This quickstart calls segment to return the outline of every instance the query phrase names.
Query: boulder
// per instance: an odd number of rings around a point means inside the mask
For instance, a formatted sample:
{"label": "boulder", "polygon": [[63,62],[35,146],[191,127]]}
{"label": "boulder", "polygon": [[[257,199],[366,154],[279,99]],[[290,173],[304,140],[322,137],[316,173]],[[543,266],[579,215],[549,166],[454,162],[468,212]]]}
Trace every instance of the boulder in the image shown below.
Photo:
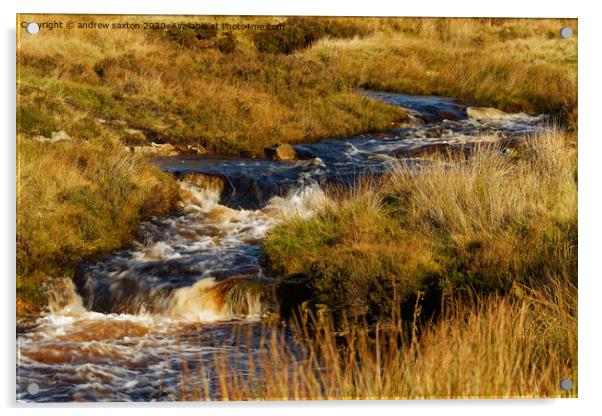
{"label": "boulder", "polygon": [[507,113],[500,110],[494,108],[484,107],[468,107],[467,110],[468,117],[472,119],[476,119],[499,118],[507,116]]}
{"label": "boulder", "polygon": [[279,143],[269,147],[264,148],[264,150],[266,157],[271,160],[286,161],[295,160],[297,156],[295,150],[290,144],[286,143]]}

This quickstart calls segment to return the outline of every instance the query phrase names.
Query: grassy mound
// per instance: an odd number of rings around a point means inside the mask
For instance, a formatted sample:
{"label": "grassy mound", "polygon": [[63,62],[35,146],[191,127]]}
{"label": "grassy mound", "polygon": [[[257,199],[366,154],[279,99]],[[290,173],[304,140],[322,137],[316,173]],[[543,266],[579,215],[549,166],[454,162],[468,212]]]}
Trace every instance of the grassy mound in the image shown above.
{"label": "grassy mound", "polygon": [[17,311],[19,315],[37,312],[45,303],[44,285],[50,278],[72,275],[76,260],[84,256],[109,251],[129,243],[139,222],[154,215],[165,215],[174,209],[177,198],[178,188],[174,178],[160,172],[124,149],[117,141],[104,137],[87,141],[75,140],[53,143],[39,143],[27,138],[19,137],[17,143],[18,154],[17,165]]}
{"label": "grassy mound", "polygon": [[566,276],[576,282],[577,212],[576,151],[564,135],[554,130],[532,138],[512,156],[502,156],[496,147],[481,147],[468,160],[452,155],[444,155],[426,166],[417,174],[402,166],[381,182],[369,184],[348,194],[335,193],[321,214],[311,219],[290,221],[274,229],[264,241],[266,260],[274,272],[284,276],[307,275],[317,295],[316,302],[323,303],[340,315],[378,319],[389,315],[393,304],[413,302],[419,294],[446,297],[458,292],[508,293],[515,284],[544,284],[550,275]]}
{"label": "grassy mound", "polygon": [[[403,110],[354,94],[354,86],[327,65],[313,62],[300,55],[274,54],[258,50],[252,35],[255,31],[237,33],[210,28],[204,29],[108,30],[101,33],[87,30],[45,31],[34,39],[22,36],[18,53],[20,108],[23,132],[34,134],[59,128],[76,137],[84,130],[94,131],[100,121],[117,136],[127,141],[129,129],[142,130],[142,144],[153,142],[200,146],[215,153],[263,157],[263,148],[277,142],[311,142],[327,137],[347,136],[362,132],[384,130],[406,115]],[[65,108],[86,113],[85,126],[75,125],[62,115]],[[144,23],[147,17],[111,17],[112,22]],[[188,17],[157,17],[158,22],[189,23]],[[241,22],[255,23],[272,18],[241,18]],[[279,31],[267,31],[275,36]],[[82,21],[94,19],[86,16]]]}

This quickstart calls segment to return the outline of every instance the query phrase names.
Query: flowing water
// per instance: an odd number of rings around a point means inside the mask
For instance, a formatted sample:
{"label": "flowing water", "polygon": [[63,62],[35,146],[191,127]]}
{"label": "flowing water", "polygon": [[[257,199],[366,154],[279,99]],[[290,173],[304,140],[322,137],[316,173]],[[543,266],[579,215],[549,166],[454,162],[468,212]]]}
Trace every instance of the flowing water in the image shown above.
{"label": "flowing water", "polygon": [[246,375],[249,365],[270,347],[261,342],[269,331],[277,331],[293,351],[296,341],[283,325],[262,325],[266,317],[277,316],[302,301],[307,294],[302,285],[265,274],[261,266],[260,241],[269,229],[279,222],[295,216],[309,217],[323,206],[327,198],[322,191],[325,184],[335,183],[350,187],[360,178],[384,173],[399,161],[418,168],[429,160],[424,154],[446,148],[468,151],[478,142],[501,142],[510,145],[546,127],[547,117],[473,110],[453,99],[373,92],[365,92],[367,96],[409,109],[409,121],[387,132],[294,146],[300,160],[292,162],[208,157],[179,157],[156,160],[157,165],[180,178],[182,200],[177,214],[143,223],[132,246],[80,264],[74,279],[56,280],[50,293],[49,312],[32,324],[19,326],[17,333],[17,399],[24,401],[137,401],[182,399],[182,373],[196,374],[185,383],[211,385],[221,376],[215,366],[216,354],[226,355],[237,372]]}

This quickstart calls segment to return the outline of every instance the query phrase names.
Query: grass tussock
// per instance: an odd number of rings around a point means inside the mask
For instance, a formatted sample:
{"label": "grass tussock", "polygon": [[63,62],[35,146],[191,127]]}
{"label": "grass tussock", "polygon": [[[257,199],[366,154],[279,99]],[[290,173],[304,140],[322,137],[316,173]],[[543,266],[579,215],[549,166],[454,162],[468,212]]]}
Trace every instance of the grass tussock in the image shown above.
{"label": "grass tussock", "polygon": [[274,272],[284,276],[306,275],[316,294],[316,303],[323,303],[336,313],[377,320],[387,316],[390,304],[402,303],[411,306],[420,292],[433,302],[430,310],[438,310],[440,298],[460,293],[508,293],[516,284],[543,285],[550,275],[564,275],[576,281],[577,213],[576,152],[566,136],[558,131],[551,131],[531,138],[511,156],[502,156],[496,146],[482,146],[468,159],[454,155],[444,155],[421,167],[419,173],[401,165],[389,176],[380,182],[346,194],[337,193],[318,216],[290,221],[275,228],[264,240],[266,262]]}
{"label": "grass tussock", "polygon": [[[476,296],[471,302],[452,300],[438,321],[416,326],[421,304],[416,307],[412,323],[402,320],[399,313],[394,313],[390,325],[377,327],[369,332],[365,326],[348,325],[338,332],[329,316],[306,317],[293,326],[294,342],[287,341],[281,332],[266,332],[261,341],[264,346],[260,355],[241,351],[241,357],[247,357],[248,369],[244,374],[236,371],[228,355],[215,354],[215,368],[220,376],[216,384],[203,383],[211,374],[203,367],[183,372],[179,400],[262,400],[480,398],[577,397],[577,290],[573,283],[562,277],[552,277],[545,286],[535,289],[523,287],[510,296]],[[570,391],[560,390],[559,380],[570,377],[575,383]]]}
{"label": "grass tussock", "polygon": [[291,17],[282,22],[282,30],[274,32],[264,31],[259,31],[253,34],[253,41],[258,51],[263,52],[286,54],[290,54],[298,50],[304,49],[310,46],[322,38],[351,39],[358,37],[365,37],[373,32],[372,28],[364,24],[360,21],[357,23],[350,19],[323,18],[309,17]]}
{"label": "grass tussock", "polygon": [[76,261],[81,257],[114,249],[129,243],[140,220],[156,215],[165,215],[174,208],[178,190],[175,180],[152,167],[136,156],[124,150],[118,142],[102,137],[85,141],[75,140],[53,143],[39,143],[19,136],[17,144],[17,315],[37,312],[45,303],[44,283],[50,278],[71,275]]}

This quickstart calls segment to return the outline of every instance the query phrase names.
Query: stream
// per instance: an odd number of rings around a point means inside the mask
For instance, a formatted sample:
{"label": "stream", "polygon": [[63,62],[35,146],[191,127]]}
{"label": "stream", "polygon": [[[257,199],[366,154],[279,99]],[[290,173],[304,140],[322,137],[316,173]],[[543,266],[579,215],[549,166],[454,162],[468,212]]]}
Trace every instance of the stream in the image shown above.
{"label": "stream", "polygon": [[168,218],[156,218],[140,225],[134,245],[100,257],[80,262],[74,279],[58,280],[50,294],[49,312],[31,324],[17,328],[17,400],[28,402],[177,400],[182,398],[182,374],[184,370],[196,375],[187,380],[187,388],[196,383],[213,384],[220,375],[214,363],[215,354],[226,355],[238,373],[245,375],[251,362],[271,347],[262,342],[268,332],[277,331],[294,352],[296,341],[285,325],[264,325],[265,318],[280,315],[304,299],[303,287],[265,273],[261,266],[261,240],[273,226],[290,218],[313,216],[323,205],[326,197],[323,190],[326,185],[352,186],[361,178],[384,174],[398,162],[418,167],[428,162],[428,152],[449,148],[467,151],[478,142],[503,142],[511,145],[547,127],[547,117],[501,113],[491,109],[477,111],[456,100],[431,96],[416,96],[379,92],[364,92],[368,97],[407,108],[410,120],[385,133],[367,134],[294,146],[299,160],[287,162],[254,159],[190,156],[157,159],[154,163],[180,180],[182,198],[178,212]]}

